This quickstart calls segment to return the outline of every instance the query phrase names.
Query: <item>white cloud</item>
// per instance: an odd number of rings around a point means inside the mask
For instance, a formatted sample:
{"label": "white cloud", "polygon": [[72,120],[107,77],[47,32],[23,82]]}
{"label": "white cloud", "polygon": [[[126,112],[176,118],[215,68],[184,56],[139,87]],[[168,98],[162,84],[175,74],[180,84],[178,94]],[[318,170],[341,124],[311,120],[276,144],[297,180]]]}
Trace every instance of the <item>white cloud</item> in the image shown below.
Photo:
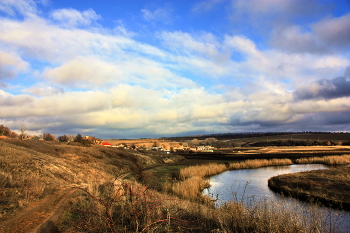
{"label": "white cloud", "polygon": [[112,64],[106,63],[99,60],[95,58],[83,57],[80,56],[59,67],[46,69],[43,74],[45,78],[51,79],[55,82],[64,84],[70,86],[85,88],[88,87],[92,87],[96,85],[103,85],[109,82],[114,81],[118,81],[121,77],[120,71],[117,67]]}
{"label": "white cloud", "polygon": [[41,18],[26,19],[22,22],[7,20],[0,21],[0,41],[8,46],[15,48],[25,56],[55,63],[58,62],[64,62],[79,55],[83,56],[95,54],[101,54],[107,56],[113,53],[115,56],[124,49],[130,49],[154,55],[161,55],[159,50],[153,47],[141,44],[126,37],[108,34],[101,32],[91,32],[88,30],[60,28],[55,25],[51,25],[45,20]]}
{"label": "white cloud", "polygon": [[45,3],[45,1],[24,0],[23,0],[1,0],[0,3],[0,11],[2,11],[12,16],[15,16],[17,12],[22,15],[32,17],[30,16],[34,16],[39,13],[38,12],[37,7],[37,3],[42,2],[40,3]]}
{"label": "white cloud", "polygon": [[152,11],[148,9],[141,9],[142,17],[147,21],[154,21],[161,22],[167,24],[171,24],[176,17],[173,16],[172,12],[173,10],[169,8],[166,8],[160,7]]}
{"label": "white cloud", "polygon": [[350,111],[350,98],[348,97],[344,97],[342,98],[330,99],[326,100],[322,99],[318,100],[307,100],[294,103],[292,107],[293,108],[293,112],[298,113],[312,113],[329,112],[333,112]]}
{"label": "white cloud", "polygon": [[216,39],[215,36],[210,33],[204,33],[200,35],[195,38],[188,33],[181,32],[180,30],[176,32],[163,32],[159,35],[165,45],[171,50],[177,51],[175,50],[181,49],[180,51],[191,53],[196,53],[205,55],[209,57],[214,57],[218,55],[217,47],[219,44]]}
{"label": "white cloud", "polygon": [[22,92],[37,96],[49,96],[64,93],[64,89],[50,86],[44,83],[37,83],[37,84],[31,87],[23,89]]}
{"label": "white cloud", "polygon": [[[285,49],[281,49],[285,44],[278,45],[274,48],[262,48],[253,39],[243,35],[230,34],[216,35],[210,32],[166,31],[158,31],[154,40],[159,39],[163,47],[157,47],[138,41],[139,38],[131,33],[121,20],[118,27],[110,30],[100,27],[94,28],[88,27],[100,18],[94,11],[89,10],[81,12],[73,9],[60,9],[52,12],[51,16],[58,24],[41,17],[27,17],[23,20],[0,20],[0,67],[2,71],[0,78],[17,76],[16,91],[11,92],[11,82],[0,93],[0,117],[8,122],[18,122],[25,120],[37,128],[86,132],[92,132],[120,130],[153,135],[227,130],[247,127],[251,129],[299,122],[307,114],[312,114],[350,110],[347,98],[339,98],[328,101],[294,100],[293,90],[317,81],[334,77],[350,65],[350,61],[344,53],[322,54],[313,52],[299,53],[308,49],[316,51],[320,48],[311,46],[315,39],[325,41],[330,44],[346,44],[346,40],[337,39],[323,33],[322,26],[326,29],[339,25],[333,32],[338,35],[342,35],[340,28],[347,29],[346,17],[324,19],[310,26],[311,31],[304,31],[303,27],[290,24],[281,31],[280,38],[286,38],[295,44],[293,53]],[[163,8],[158,8],[154,11],[145,9],[141,11],[146,20],[154,22],[165,19]],[[263,5],[263,1],[257,1],[255,6],[252,1],[243,2],[238,0],[236,4],[243,4],[240,9],[249,9],[250,13],[258,10],[257,6]],[[277,10],[282,13],[296,6],[291,0],[277,4]],[[262,15],[267,14],[273,10],[271,1],[267,1],[265,6],[261,6]],[[209,10],[218,5],[220,1],[211,1],[209,6],[201,6]],[[304,11],[295,9],[297,15]],[[319,91],[320,87],[315,86],[315,92]]]}
{"label": "white cloud", "polygon": [[90,25],[95,21],[101,18],[101,16],[97,15],[95,11],[91,9],[86,10],[81,12],[77,10],[73,9],[59,9],[52,12],[51,13],[51,18],[52,18],[57,21],[66,26],[74,27],[79,26],[85,26]]}
{"label": "white cloud", "polygon": [[97,111],[103,109],[109,105],[109,100],[108,95],[99,91],[94,92],[90,91],[85,92],[68,92],[55,95],[37,98],[29,95],[12,95],[0,98],[0,104],[2,107],[0,111],[0,115],[5,118],[14,117],[28,117],[32,116],[47,117],[54,116],[71,115],[89,112],[90,111]]}
{"label": "white cloud", "polygon": [[14,54],[7,53],[2,51],[0,51],[0,81],[1,79],[10,78],[14,78],[17,74],[17,73],[26,71],[28,68],[28,63],[22,60],[18,55]]}

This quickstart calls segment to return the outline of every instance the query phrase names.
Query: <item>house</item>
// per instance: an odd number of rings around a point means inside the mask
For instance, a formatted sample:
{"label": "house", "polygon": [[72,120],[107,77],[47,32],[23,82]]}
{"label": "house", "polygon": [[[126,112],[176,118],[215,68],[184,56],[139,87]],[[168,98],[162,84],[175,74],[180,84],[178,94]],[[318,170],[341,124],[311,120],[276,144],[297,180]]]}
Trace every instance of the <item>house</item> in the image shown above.
{"label": "house", "polygon": [[102,142],[101,144],[102,146],[111,147],[112,145],[110,143],[106,142]]}

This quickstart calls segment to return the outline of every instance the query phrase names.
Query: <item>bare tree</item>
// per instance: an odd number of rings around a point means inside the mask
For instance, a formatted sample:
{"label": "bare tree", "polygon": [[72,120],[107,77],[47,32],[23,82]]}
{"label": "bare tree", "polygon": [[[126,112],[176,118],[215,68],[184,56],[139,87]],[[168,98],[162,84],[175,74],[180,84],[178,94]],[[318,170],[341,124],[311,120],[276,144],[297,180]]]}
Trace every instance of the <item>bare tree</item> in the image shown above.
{"label": "bare tree", "polygon": [[189,142],[191,143],[190,144],[195,146],[200,144],[200,141],[196,138],[195,138]]}
{"label": "bare tree", "polygon": [[19,136],[20,139],[23,140],[27,138],[27,135],[26,130],[27,130],[25,126],[23,125],[22,124],[20,131],[21,132]]}
{"label": "bare tree", "polygon": [[74,141],[75,137],[74,135],[67,135],[68,142],[70,142]]}
{"label": "bare tree", "polygon": [[0,126],[0,136],[10,136],[11,132],[11,131],[8,127],[1,125]]}
{"label": "bare tree", "polygon": [[55,136],[49,133],[44,133],[43,136],[43,140],[48,141],[53,141],[55,138]]}

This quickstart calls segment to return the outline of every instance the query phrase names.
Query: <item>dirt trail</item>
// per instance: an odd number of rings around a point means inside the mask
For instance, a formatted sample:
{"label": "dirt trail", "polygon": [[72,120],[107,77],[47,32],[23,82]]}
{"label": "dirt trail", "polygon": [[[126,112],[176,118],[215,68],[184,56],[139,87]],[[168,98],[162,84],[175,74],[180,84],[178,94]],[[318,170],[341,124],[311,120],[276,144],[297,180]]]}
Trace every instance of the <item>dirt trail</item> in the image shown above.
{"label": "dirt trail", "polygon": [[59,217],[63,212],[67,206],[69,200],[72,195],[79,190],[72,188],[66,188],[58,191],[37,202],[33,203],[15,216],[11,218],[0,223],[0,233],[46,233],[59,232],[55,224]]}

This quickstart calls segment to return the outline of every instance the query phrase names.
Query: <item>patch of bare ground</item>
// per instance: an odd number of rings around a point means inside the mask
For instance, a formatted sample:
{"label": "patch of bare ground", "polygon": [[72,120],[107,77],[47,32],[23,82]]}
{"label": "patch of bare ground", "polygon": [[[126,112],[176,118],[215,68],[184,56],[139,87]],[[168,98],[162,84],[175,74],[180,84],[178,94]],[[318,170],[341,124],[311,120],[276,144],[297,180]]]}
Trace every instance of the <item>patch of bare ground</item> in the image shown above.
{"label": "patch of bare ground", "polygon": [[326,206],[343,209],[350,210],[350,202],[349,198],[350,188],[350,167],[340,167],[328,169],[311,171],[282,175],[270,178],[268,182],[270,189],[288,196],[291,196],[299,199],[305,201],[315,202]]}
{"label": "patch of bare ground", "polygon": [[72,196],[78,189],[66,188],[67,189],[62,189],[54,193],[39,201],[32,203],[26,208],[21,211],[14,217],[0,223],[0,233],[32,233],[36,232],[40,233],[47,232],[58,232],[58,229],[56,225],[58,218],[63,212],[65,210],[69,200]]}

